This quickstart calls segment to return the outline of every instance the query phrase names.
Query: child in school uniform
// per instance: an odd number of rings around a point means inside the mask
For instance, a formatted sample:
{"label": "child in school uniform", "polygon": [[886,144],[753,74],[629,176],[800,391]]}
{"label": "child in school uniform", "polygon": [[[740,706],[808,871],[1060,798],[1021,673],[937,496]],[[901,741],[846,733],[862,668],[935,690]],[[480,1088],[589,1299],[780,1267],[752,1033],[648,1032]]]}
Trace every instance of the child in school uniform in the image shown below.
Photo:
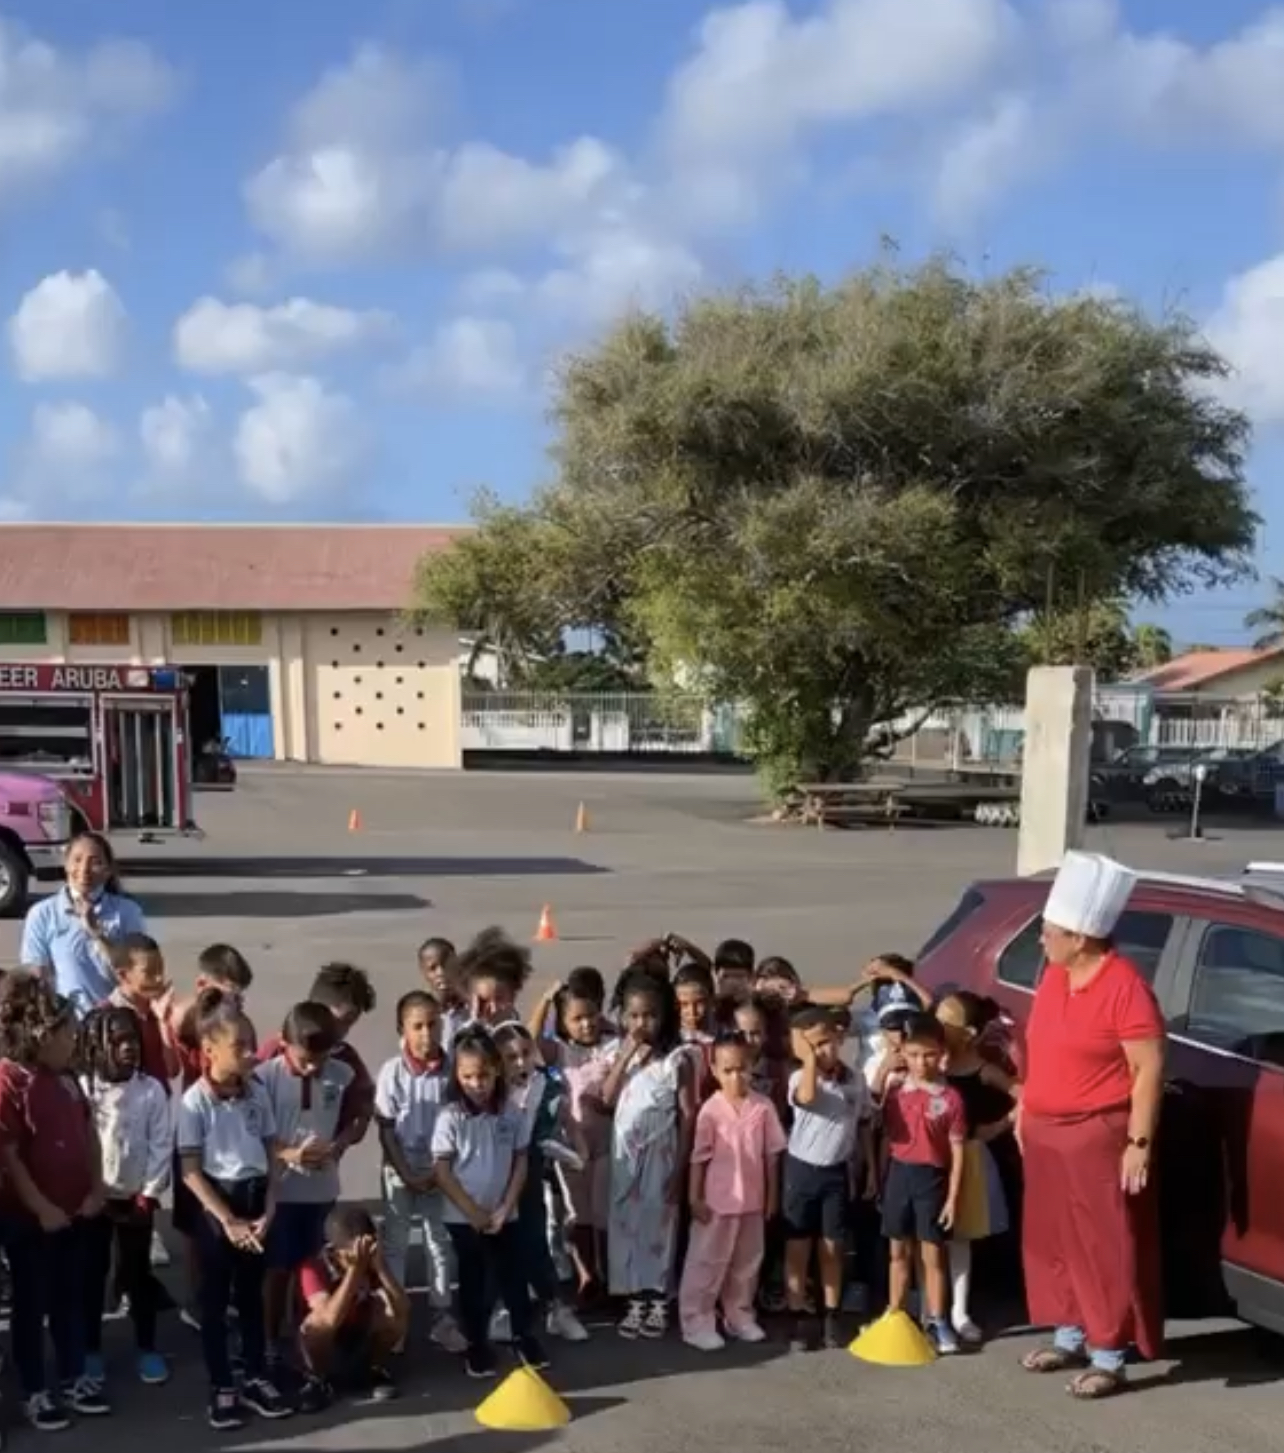
{"label": "child in school uniform", "polygon": [[469,1015],[461,980],[456,947],[451,941],[441,937],[430,937],[421,944],[417,957],[419,971],[427,990],[439,1006],[440,1018],[439,1035],[441,1051],[448,1056],[456,1033],[468,1022]]}
{"label": "child in school uniform", "polygon": [[[212,944],[199,954],[193,997],[186,1001],[168,1000],[161,1022],[168,1053],[176,1064],[181,1091],[186,1091],[202,1077],[203,1067],[197,1024],[197,1005],[204,993],[216,993],[243,1003],[253,981],[253,970],[241,953],[229,944]],[[179,1315],[184,1324],[199,1333],[199,1258],[196,1235],[203,1214],[184,1182],[180,1157],[176,1148],[173,1155],[171,1226],[182,1241],[187,1283],[186,1302]]]}
{"label": "child in school uniform", "polygon": [[284,1021],[276,1055],[260,1063],[257,1075],[271,1106],[278,1171],[274,1214],[264,1249],[264,1312],[270,1360],[278,1363],[291,1279],[300,1266],[321,1253],[326,1219],[340,1195],[339,1163],[358,1135],[365,1107],[354,1069],[336,1055],[341,1031],[328,1005],[306,1001],[292,1007]]}
{"label": "child in school uniform", "polygon": [[85,1283],[86,1331],[86,1376],[101,1386],[107,1380],[102,1355],[102,1325],[114,1260],[120,1290],[126,1295],[134,1331],[138,1377],[144,1384],[159,1385],[169,1380],[168,1365],[157,1349],[157,1285],[150,1266],[155,1213],[170,1181],[174,1135],[167,1088],[143,1069],[143,1043],[137,1011],[110,1003],[91,1012],[81,1026],[82,1087],[92,1108],[100,1147],[105,1201],[102,1213],[87,1224],[88,1241]]}
{"label": "child in school uniform", "polygon": [[112,946],[111,962],[117,985],[107,1003],[131,1010],[137,1019],[141,1046],[141,1070],[162,1086],[168,1096],[171,1080],[179,1074],[179,1058],[168,1042],[165,1023],[172,999],[172,990],[167,980],[163,956],[156,941],[144,934],[131,934]]}
{"label": "child in school uniform", "polygon": [[458,970],[466,1003],[467,1017],[460,1029],[475,1025],[492,1028],[519,1019],[518,999],[533,970],[529,950],[514,942],[502,929],[491,927],[480,932],[458,958]]}
{"label": "child in school uniform", "polygon": [[839,1325],[848,1232],[851,1164],[859,1146],[861,1163],[872,1176],[874,1163],[867,1085],[840,1058],[842,1039],[830,1009],[812,1005],[796,1012],[792,1020],[793,1042],[800,1067],[789,1078],[789,1104],[793,1115],[783,1173],[782,1206],[786,1237],[786,1279],[788,1307],[795,1320],[791,1341],[798,1351],[816,1347],[816,1329],[807,1313],[807,1286],[813,1249],[819,1260],[823,1313],[818,1341],[827,1348],[845,1345]]}
{"label": "child in school uniform", "polygon": [[[202,1211],[196,1230],[200,1269],[202,1348],[211,1390],[206,1419],[213,1430],[232,1430],[244,1425],[246,1408],[269,1421],[288,1416],[292,1410],[268,1376],[263,1297],[264,1249],[275,1208],[278,1169],[275,1125],[269,1095],[254,1073],[254,1033],[238,999],[214,990],[204,992],[197,1004],[197,1033],[202,1050],[203,1076],[184,1093],[178,1112],[177,1139],[185,1183]],[[227,1316],[231,1304],[236,1305],[245,1375],[238,1392],[230,1364]]]}
{"label": "child in school uniform", "polygon": [[396,1386],[387,1368],[387,1358],[403,1349],[410,1322],[410,1303],[402,1284],[390,1270],[369,1214],[357,1206],[336,1207],[327,1218],[325,1242],[320,1254],[303,1265],[299,1273],[300,1290],[306,1311],[300,1330],[300,1348],[308,1376],[299,1396],[302,1409],[319,1412],[332,1401],[335,1390],[354,1391],[381,1403],[396,1397]]}
{"label": "child in school uniform", "polygon": [[749,943],[736,939],[728,939],[719,943],[714,952],[712,963],[714,991],[719,998],[734,999],[747,995],[752,990],[755,970],[755,950]]}
{"label": "child in school uniform", "polygon": [[690,1175],[691,1233],[678,1299],[684,1341],[701,1351],[717,1351],[726,1344],[715,1323],[716,1313],[720,1306],[726,1335],[744,1342],[760,1342],[766,1337],[754,1314],[754,1301],[764,1252],[766,1220],[776,1213],[779,1160],[788,1144],[772,1100],[752,1090],[752,1054],[742,1035],[733,1031],[720,1037],[713,1050],[713,1074],[719,1088],[702,1106],[696,1120]]}
{"label": "child in school uniform", "polygon": [[509,1314],[514,1349],[521,1364],[537,1370],[547,1367],[547,1358],[534,1332],[522,1237],[515,1218],[526,1174],[529,1128],[526,1116],[508,1104],[500,1053],[486,1029],[474,1026],[462,1032],[455,1042],[447,1099],[435,1123],[432,1146],[436,1179],[447,1201],[445,1219],[454,1245],[458,1275],[460,1325],[468,1344],[464,1367],[471,1378],[493,1378],[498,1365],[487,1332],[494,1286]]}
{"label": "child in school uniform", "polygon": [[400,1285],[406,1286],[406,1259],[411,1234],[416,1222],[423,1228],[433,1320],[430,1336],[445,1350],[461,1355],[467,1347],[452,1312],[453,1253],[444,1218],[445,1202],[435,1178],[432,1159],[432,1136],[449,1084],[448,1062],[439,1038],[444,1018],[438,998],[427,990],[414,990],[402,996],[396,1006],[400,1052],[383,1064],[377,1076],[375,1114],[383,1157],[382,1182],[384,1211],[381,1247],[389,1272]]}
{"label": "child in school uniform", "polygon": [[[0,1185],[1,1225],[11,1276],[11,1343],[27,1422],[38,1432],[58,1431],[70,1425],[70,1414],[92,1418],[111,1411],[101,1385],[87,1377],[84,1318],[88,1223],[100,1214],[105,1200],[99,1147],[90,1106],[72,1071],[77,1045],[77,1017],[70,1001],[54,993],[40,975],[8,973],[0,984]],[[44,1328],[47,1320],[54,1351],[60,1396],[53,1394],[46,1379]]]}

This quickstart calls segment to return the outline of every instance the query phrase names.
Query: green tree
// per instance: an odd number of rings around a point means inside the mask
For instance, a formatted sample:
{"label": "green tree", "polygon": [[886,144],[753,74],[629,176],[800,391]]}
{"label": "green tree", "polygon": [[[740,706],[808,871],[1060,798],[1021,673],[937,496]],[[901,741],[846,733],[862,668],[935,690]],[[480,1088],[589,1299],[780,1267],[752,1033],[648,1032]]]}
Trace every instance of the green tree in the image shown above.
{"label": "green tree", "polygon": [[1167,629],[1151,623],[1140,623],[1132,630],[1133,659],[1134,669],[1149,670],[1168,664],[1174,657],[1174,648],[1171,634]]}
{"label": "green tree", "polygon": [[1136,660],[1136,649],[1125,605],[1118,601],[1098,601],[1069,612],[1039,613],[1020,634],[1028,655],[1028,665],[1061,665],[1078,664],[1091,666],[1101,681],[1116,681],[1132,670]]}
{"label": "green tree", "polygon": [[1274,650],[1284,647],[1284,578],[1271,576],[1268,583],[1271,597],[1267,604],[1254,609],[1245,616],[1244,623],[1246,629],[1254,632],[1253,648],[1257,650]]}
{"label": "green tree", "polygon": [[[1185,320],[1153,322],[1126,305],[1093,297],[1054,298],[1030,270],[976,282],[940,260],[906,271],[890,260],[828,288],[809,278],[691,300],[673,320],[635,314],[564,367],[554,403],[556,475],[515,518],[539,545],[535,574],[499,573],[516,590],[481,598],[484,572],[434,560],[421,572],[419,608],[461,622],[518,607],[503,629],[514,639],[531,624],[595,625],[626,638],[657,675],[686,671],[712,698],[746,705],[752,746],[772,787],[855,773],[892,722],[946,699],[995,699],[1021,656],[1017,628],[1047,606],[1049,579],[1073,581],[1083,598],[1158,601],[1193,584],[1217,584],[1244,574],[1256,527],[1242,476],[1249,425],[1207,388],[1226,368]],[[478,558],[500,543],[494,522],[483,516]]]}

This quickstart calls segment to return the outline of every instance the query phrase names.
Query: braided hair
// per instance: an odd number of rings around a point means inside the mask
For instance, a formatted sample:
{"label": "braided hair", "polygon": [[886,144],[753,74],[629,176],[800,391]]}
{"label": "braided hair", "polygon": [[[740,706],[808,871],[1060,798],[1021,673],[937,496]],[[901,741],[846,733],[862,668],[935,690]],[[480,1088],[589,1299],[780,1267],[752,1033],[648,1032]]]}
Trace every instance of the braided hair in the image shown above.
{"label": "braided hair", "polygon": [[0,1054],[28,1067],[34,1067],[39,1061],[41,1050],[58,1031],[74,1021],[74,1012],[70,1001],[55,992],[41,975],[17,971],[6,974],[0,982]]}
{"label": "braided hair", "polygon": [[131,1037],[135,1044],[135,1066],[141,1060],[141,1033],[137,1015],[126,1006],[107,1004],[94,1009],[87,1015],[80,1028],[78,1054],[81,1071],[90,1082],[116,1083],[128,1077],[123,1071],[119,1058],[119,1041],[125,1036]]}

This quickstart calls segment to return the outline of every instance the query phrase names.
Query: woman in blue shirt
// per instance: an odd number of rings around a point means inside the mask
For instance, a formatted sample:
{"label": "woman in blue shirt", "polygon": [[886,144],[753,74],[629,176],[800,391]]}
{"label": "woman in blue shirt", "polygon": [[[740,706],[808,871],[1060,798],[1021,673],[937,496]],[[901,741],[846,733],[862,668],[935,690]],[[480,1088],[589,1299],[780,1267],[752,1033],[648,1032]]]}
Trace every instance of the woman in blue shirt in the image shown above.
{"label": "woman in blue shirt", "polygon": [[96,832],[82,832],[71,841],[65,857],[66,884],[60,891],[36,903],[28,912],[23,929],[21,959],[24,966],[42,969],[51,979],[58,993],[70,999],[80,1017],[109,997],[117,985],[110,961],[110,946],[129,935],[147,932],[144,915],[137,902],[121,893],[113,851],[105,838]]}

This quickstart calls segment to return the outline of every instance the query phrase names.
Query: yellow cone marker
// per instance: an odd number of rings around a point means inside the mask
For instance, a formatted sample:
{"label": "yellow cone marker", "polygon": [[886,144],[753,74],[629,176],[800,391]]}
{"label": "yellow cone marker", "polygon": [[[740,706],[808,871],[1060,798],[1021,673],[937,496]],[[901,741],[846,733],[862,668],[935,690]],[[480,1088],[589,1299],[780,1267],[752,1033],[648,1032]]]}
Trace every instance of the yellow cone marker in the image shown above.
{"label": "yellow cone marker", "polygon": [[865,1362],[886,1367],[920,1367],[934,1363],[937,1355],[929,1340],[918,1324],[903,1311],[889,1311],[867,1327],[853,1340],[848,1349],[851,1355]]}
{"label": "yellow cone marker", "polygon": [[512,1432],[545,1432],[568,1425],[572,1418],[567,1405],[536,1372],[528,1368],[521,1368],[508,1376],[476,1409],[475,1418],[480,1425],[493,1430]]}

